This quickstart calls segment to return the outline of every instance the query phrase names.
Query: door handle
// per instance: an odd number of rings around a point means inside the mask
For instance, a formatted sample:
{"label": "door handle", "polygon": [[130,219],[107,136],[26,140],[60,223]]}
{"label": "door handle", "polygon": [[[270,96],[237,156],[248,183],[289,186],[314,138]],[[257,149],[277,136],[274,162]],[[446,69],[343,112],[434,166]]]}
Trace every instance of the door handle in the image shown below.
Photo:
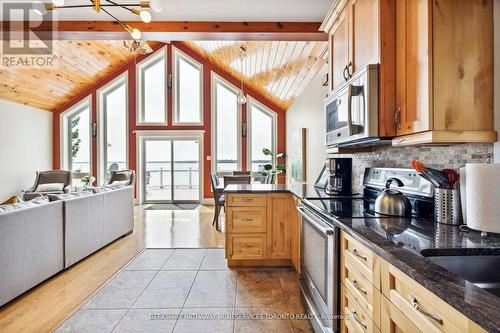
{"label": "door handle", "polygon": [[353,65],[352,61],[351,60],[347,66],[347,73],[350,79],[351,77],[352,79],[353,73],[354,75]]}
{"label": "door handle", "polygon": [[349,65],[346,65],[343,70],[343,76],[346,82],[347,81],[349,80],[348,66]]}
{"label": "door handle", "polygon": [[394,118],[397,129],[401,129],[401,118],[400,116],[401,112],[401,108],[402,107],[398,106],[395,111],[394,116]]}

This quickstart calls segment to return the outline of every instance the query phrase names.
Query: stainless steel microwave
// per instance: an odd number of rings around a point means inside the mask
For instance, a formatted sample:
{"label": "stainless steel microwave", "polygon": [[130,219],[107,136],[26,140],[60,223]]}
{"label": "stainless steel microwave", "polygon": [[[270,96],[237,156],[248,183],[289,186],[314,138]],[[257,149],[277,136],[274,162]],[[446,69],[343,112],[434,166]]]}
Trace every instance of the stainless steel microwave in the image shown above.
{"label": "stainless steel microwave", "polygon": [[333,91],[325,100],[326,122],[326,146],[340,146],[348,144],[354,144],[366,141],[377,140],[379,136],[378,127],[379,84],[378,77],[378,65],[368,65],[360,71],[342,86]]}

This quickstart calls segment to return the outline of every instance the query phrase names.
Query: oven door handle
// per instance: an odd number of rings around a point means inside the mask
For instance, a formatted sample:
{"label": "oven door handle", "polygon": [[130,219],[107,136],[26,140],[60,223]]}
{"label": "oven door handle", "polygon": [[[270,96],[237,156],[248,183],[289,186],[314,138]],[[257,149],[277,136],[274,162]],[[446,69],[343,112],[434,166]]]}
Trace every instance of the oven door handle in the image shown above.
{"label": "oven door handle", "polygon": [[353,89],[353,85],[349,83],[347,91],[347,125],[348,135],[349,137],[353,135],[352,116],[352,105]]}
{"label": "oven door handle", "polygon": [[300,205],[296,207],[297,211],[309,222],[309,224],[321,232],[328,236],[330,236],[334,234],[334,232],[333,228],[325,227],[323,226],[319,223],[313,218],[305,213],[302,205]]}

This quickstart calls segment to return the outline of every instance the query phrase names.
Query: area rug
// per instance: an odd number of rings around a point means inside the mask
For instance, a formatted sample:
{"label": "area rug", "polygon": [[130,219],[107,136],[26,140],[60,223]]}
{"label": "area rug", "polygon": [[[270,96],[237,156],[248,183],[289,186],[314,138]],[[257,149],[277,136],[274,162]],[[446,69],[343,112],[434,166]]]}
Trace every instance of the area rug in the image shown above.
{"label": "area rug", "polygon": [[147,210],[191,210],[195,209],[200,205],[198,204],[154,204],[144,209]]}

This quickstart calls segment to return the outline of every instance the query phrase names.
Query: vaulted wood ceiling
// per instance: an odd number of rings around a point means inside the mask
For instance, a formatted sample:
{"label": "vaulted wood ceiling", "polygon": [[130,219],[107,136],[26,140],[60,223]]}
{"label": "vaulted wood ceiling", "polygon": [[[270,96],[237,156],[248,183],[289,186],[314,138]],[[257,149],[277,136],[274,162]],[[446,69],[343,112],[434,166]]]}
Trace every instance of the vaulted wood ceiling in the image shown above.
{"label": "vaulted wood ceiling", "polygon": [[[301,41],[185,41],[187,45],[200,53],[211,61],[240,79],[243,78],[245,83],[265,95],[282,108],[287,109],[301,93],[325,63],[327,42]],[[246,48],[246,56],[241,63],[239,56],[241,47]]]}
{"label": "vaulted wood ceiling", "polygon": [[57,66],[49,69],[0,69],[0,98],[27,105],[47,110],[53,110],[61,106],[98,81],[133,59],[134,55],[125,48],[122,41],[56,41],[54,46],[58,57]]}

